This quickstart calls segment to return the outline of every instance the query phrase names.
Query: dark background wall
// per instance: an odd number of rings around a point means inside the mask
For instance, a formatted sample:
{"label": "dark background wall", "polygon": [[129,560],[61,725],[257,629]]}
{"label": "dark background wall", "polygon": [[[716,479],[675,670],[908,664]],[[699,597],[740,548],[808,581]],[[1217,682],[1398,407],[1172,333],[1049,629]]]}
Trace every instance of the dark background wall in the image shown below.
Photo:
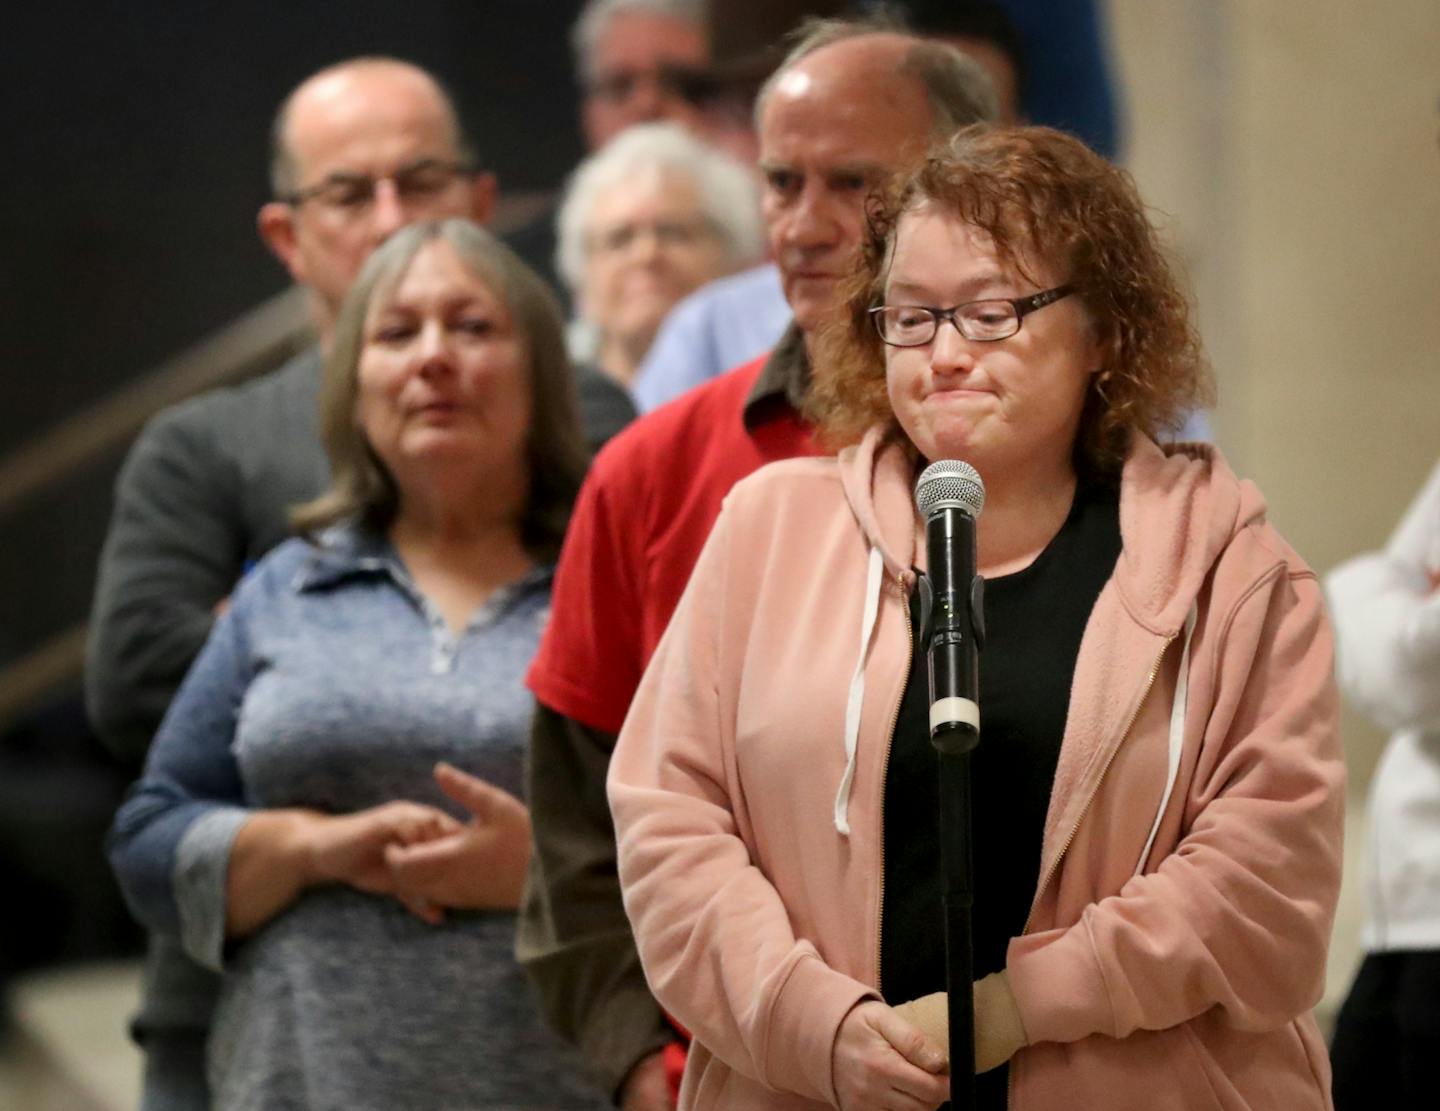
{"label": "dark background wall", "polygon": [[[288,278],[255,236],[254,215],[266,198],[268,128],[277,105],[300,80],[326,64],[359,54],[382,53],[413,60],[433,71],[452,89],[485,157],[510,193],[553,189],[580,154],[567,33],[581,0],[411,0],[391,4],[274,0],[212,5],[194,0],[42,1],[5,14],[0,36],[0,485],[14,453],[43,441],[65,419],[105,400],[286,287]],[[135,770],[116,766],[88,732],[73,668],[39,684],[19,683],[40,697],[14,700],[16,664],[46,645],[65,644],[87,616],[116,473],[127,444],[121,443],[22,501],[0,487],[0,807],[0,885],[27,906],[27,914],[0,922],[0,990],[9,976],[40,963],[133,950],[138,943],[98,847],[121,791]]]}
{"label": "dark background wall", "polygon": [[[580,0],[416,0],[384,4],[265,0],[228,4],[142,0],[133,3],[35,4],[9,16],[0,36],[0,114],[6,165],[0,171],[0,300],[5,328],[0,344],[0,459],[286,286],[285,276],[254,234],[254,214],[266,197],[267,131],[274,109],[289,89],[324,64],[362,53],[385,53],[416,61],[435,72],[452,88],[487,160],[511,192],[553,188],[580,154],[567,34]],[[119,452],[0,517],[0,661],[26,651],[85,617]]]}

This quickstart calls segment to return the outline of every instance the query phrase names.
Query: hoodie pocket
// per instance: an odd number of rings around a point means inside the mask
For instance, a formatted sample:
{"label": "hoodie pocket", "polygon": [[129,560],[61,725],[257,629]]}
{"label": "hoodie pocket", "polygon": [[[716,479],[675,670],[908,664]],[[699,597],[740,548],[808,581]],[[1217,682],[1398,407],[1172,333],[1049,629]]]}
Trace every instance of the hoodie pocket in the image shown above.
{"label": "hoodie pocket", "polygon": [[1212,1081],[1204,1049],[1184,1026],[1156,1031],[1140,1031],[1122,1039],[1096,1035],[1068,1045],[1042,1044],[1024,1049],[1016,1060],[1018,1068],[1011,1111],[1070,1111],[1077,1108],[1102,1108],[1106,1111],[1227,1111],[1236,1105],[1225,1103]]}
{"label": "hoodie pocket", "polygon": [[1168,1033],[1177,1034],[1196,1076],[1194,1083],[1195,1105],[1220,1109],[1235,1108],[1239,1105],[1224,1101],[1210,1078],[1213,1062],[1189,1022],[1173,1029]]}

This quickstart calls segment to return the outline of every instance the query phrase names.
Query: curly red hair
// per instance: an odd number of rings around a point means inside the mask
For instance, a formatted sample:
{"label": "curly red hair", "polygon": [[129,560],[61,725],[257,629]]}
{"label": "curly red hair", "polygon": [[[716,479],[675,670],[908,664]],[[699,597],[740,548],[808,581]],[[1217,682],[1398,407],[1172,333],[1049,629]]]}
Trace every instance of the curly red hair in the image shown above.
{"label": "curly red hair", "polygon": [[815,380],[807,410],[828,444],[838,447],[855,442],[875,423],[895,424],[886,389],[884,350],[868,311],[882,301],[885,277],[899,219],[923,203],[953,214],[989,236],[1001,261],[1028,278],[1026,260],[1045,261],[1077,291],[1095,327],[1106,357],[1087,394],[1075,445],[1076,468],[1097,475],[1116,475],[1135,432],[1153,437],[1178,427],[1191,410],[1212,400],[1213,388],[1185,295],[1129,175],[1065,133],[1044,127],[992,128],[979,125],[962,130],[931,151],[920,167],[899,175],[869,203],[859,266],[843,288],[844,308],[838,320],[818,336]]}

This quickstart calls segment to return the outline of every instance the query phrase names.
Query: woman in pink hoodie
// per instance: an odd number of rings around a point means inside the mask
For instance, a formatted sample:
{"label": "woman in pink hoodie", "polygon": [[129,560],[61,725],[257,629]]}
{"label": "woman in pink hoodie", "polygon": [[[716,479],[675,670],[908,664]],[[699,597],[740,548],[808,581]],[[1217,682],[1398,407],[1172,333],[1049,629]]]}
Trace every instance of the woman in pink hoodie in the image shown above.
{"label": "woman in pink hoodie", "polygon": [[1329,1108],[1328,1058],[1309,1011],[1320,995],[1339,873],[1343,784],[1330,637],[1315,576],[1266,521],[1263,499],[1208,446],[1156,444],[1209,391],[1186,305],[1128,176],[1058,131],[967,129],[881,198],[845,314],[816,363],[815,416],[842,449],[837,460],[795,460],[766,467],[733,490],[629,714],[610,771],[625,898],[650,982],[662,1004],[696,1035],[681,1097],[682,1108],[936,1108],[947,1096],[943,1042],[916,1027],[910,1002],[945,987],[934,764],[915,586],[925,551],[910,488],[927,459],[968,460],[987,487],[977,530],[988,634],[980,659],[981,742],[973,757],[977,1106],[1025,1109]]}

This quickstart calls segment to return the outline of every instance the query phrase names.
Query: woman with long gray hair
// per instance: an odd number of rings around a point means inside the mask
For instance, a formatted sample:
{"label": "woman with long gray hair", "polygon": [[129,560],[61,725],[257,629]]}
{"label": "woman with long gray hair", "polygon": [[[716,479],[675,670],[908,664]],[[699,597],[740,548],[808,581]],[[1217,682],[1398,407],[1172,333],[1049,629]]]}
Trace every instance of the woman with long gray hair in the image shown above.
{"label": "woman with long gray hair", "polygon": [[330,491],[295,514],[306,536],[275,548],[239,586],[160,727],[143,778],[117,815],[109,848],[130,905],[151,930],[177,937],[195,959],[224,973],[222,996],[208,1049],[211,1085],[218,1108],[477,1106],[580,1108],[598,1107],[569,1051],[544,1029],[511,954],[514,916],[530,850],[528,810],[518,797],[529,700],[520,680],[548,611],[551,569],[585,463],[558,311],[544,284],[484,230],[453,219],[405,228],[373,254],[342,307],[322,389],[322,433],[334,476]]}

